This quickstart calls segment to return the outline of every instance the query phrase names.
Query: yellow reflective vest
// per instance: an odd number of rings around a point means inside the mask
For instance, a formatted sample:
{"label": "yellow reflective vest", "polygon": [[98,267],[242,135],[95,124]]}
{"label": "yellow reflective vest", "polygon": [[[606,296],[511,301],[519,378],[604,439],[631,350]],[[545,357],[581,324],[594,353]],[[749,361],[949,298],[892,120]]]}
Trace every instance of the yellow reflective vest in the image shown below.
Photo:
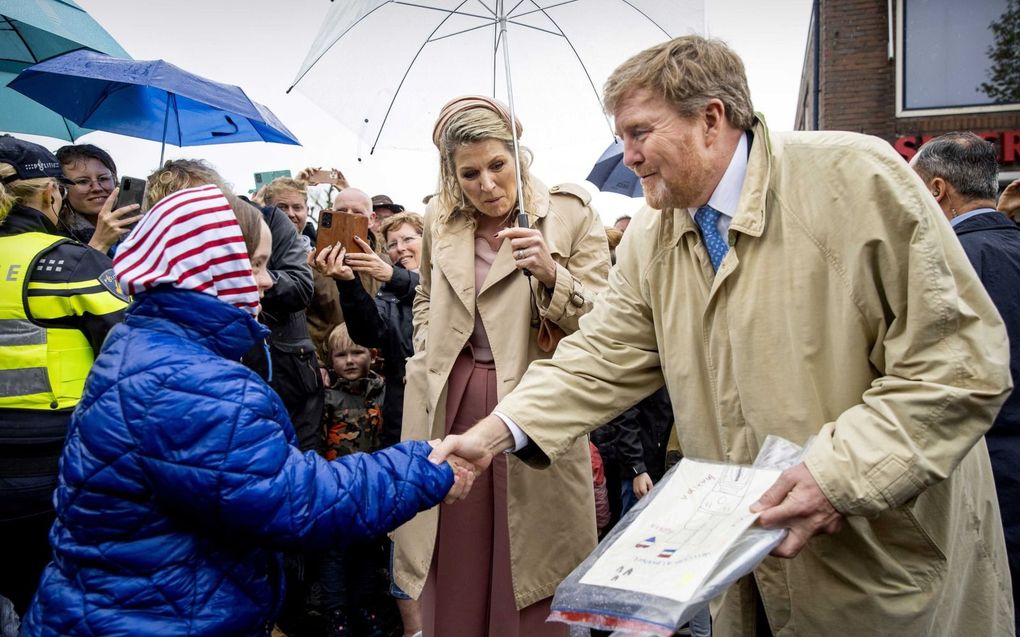
{"label": "yellow reflective vest", "polygon": [[[43,327],[33,322],[33,318],[46,319],[59,318],[67,313],[67,296],[29,294],[34,290],[77,284],[35,283],[28,280],[43,252],[69,239],[44,233],[30,232],[0,238],[0,408],[54,410],[74,407],[81,398],[86,377],[94,360],[93,348],[81,330]],[[84,282],[76,285],[92,286],[95,282]]]}

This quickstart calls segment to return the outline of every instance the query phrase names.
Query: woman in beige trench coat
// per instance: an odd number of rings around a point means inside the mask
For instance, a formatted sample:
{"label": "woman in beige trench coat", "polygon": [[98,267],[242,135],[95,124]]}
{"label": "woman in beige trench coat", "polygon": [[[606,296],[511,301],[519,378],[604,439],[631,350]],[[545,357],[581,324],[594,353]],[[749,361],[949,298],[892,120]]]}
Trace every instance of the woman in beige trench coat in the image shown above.
{"label": "woman in beige trench coat", "polygon": [[[420,282],[414,304],[415,355],[407,362],[403,439],[432,439],[468,429],[516,385],[531,361],[551,355],[539,347],[539,335],[552,325],[568,333],[576,330],[578,318],[590,310],[596,294],[605,288],[610,260],[605,232],[584,188],[569,184],[547,188],[527,173],[528,160],[522,163],[522,178],[530,229],[517,227],[517,193],[509,113],[499,101],[474,96],[455,99],[440,112],[433,138],[440,151],[440,191],[426,210]],[[590,458],[586,441],[580,439],[549,472],[532,470],[514,456],[501,457],[475,484],[467,500],[422,514],[396,532],[395,580],[401,588],[423,603],[424,637],[538,637],[568,634],[564,626],[545,622],[556,586],[596,545]]]}

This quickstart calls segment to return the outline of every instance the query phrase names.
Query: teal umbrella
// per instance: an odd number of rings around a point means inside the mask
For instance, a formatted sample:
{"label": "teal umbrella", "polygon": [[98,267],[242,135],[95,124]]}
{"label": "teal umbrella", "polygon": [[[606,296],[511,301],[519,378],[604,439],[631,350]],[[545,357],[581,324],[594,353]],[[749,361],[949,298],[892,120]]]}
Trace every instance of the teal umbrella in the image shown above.
{"label": "teal umbrella", "polygon": [[0,131],[47,136],[72,141],[91,130],[78,126],[38,103],[11,89],[7,85],[24,69],[39,62],[74,50],[89,49],[120,57],[129,57],[120,45],[85,11],[71,0],[0,0],[0,105]]}

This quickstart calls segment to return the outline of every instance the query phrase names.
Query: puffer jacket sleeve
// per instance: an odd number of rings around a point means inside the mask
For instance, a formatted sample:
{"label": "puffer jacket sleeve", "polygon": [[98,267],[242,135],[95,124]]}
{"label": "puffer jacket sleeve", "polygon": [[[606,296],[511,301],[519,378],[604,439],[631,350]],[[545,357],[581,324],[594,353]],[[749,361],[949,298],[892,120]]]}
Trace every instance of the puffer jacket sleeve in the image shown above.
{"label": "puffer jacket sleeve", "polygon": [[433,465],[428,459],[429,443],[408,442],[371,454],[352,454],[331,463],[312,452],[304,453],[288,442],[291,427],[284,406],[270,388],[248,370],[227,361],[197,375],[193,368],[169,378],[147,411],[155,415],[137,429],[142,456],[141,463],[155,497],[171,516],[182,518],[213,533],[225,533],[272,546],[317,549],[373,537],[396,528],[419,512],[440,502],[454,482],[450,465]]}

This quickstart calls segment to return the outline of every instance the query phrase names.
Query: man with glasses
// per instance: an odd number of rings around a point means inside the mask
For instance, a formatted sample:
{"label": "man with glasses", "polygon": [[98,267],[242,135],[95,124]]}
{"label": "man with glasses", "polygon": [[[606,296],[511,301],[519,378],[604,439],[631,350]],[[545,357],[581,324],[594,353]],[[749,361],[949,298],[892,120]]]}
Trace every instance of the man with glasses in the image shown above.
{"label": "man with glasses", "polygon": [[134,214],[140,206],[132,205],[113,210],[116,199],[118,178],[116,166],[111,156],[105,151],[91,144],[62,146],[56,153],[68,190],[68,195],[60,212],[59,225],[65,234],[106,254],[131,228],[142,216]]}

